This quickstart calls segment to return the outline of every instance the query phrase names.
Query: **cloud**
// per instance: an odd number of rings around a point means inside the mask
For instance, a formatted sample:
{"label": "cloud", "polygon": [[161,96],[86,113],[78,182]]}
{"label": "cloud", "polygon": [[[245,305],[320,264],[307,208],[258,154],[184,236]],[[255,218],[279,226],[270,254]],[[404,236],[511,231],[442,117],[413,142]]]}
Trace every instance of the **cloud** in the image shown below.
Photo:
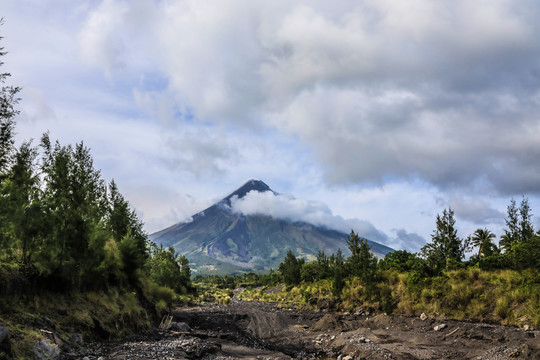
{"label": "cloud", "polygon": [[231,209],[235,212],[246,215],[261,214],[283,219],[310,223],[314,225],[347,233],[353,230],[362,236],[371,240],[385,243],[388,237],[367,221],[359,219],[345,219],[339,215],[334,215],[327,205],[321,202],[298,199],[288,195],[278,194],[277,195],[272,192],[264,192],[250,191],[244,197],[240,198],[236,196],[231,199]]}
{"label": "cloud", "polygon": [[403,229],[393,229],[394,234],[395,232],[395,237],[390,240],[387,245],[395,249],[403,249],[407,250],[411,252],[417,252],[428,242],[423,237],[415,233],[410,233]]}
{"label": "cloud", "polygon": [[[535,140],[540,136],[538,78],[529,75],[540,71],[538,37],[540,28],[535,18],[539,9],[534,2],[513,2],[502,0],[488,2],[415,0],[406,4],[394,1],[340,1],[332,8],[321,1],[305,1],[261,3],[238,0],[210,4],[192,0],[171,3],[139,1],[132,5],[123,1],[105,0],[90,12],[80,34],[83,57],[112,74],[127,66],[144,71],[151,63],[168,82],[163,93],[177,105],[162,99],[161,109],[189,108],[197,121],[213,124],[243,126],[259,131],[269,126],[299,139],[310,149],[322,168],[326,181],[333,184],[384,183],[391,179],[421,179],[442,189],[493,190],[500,194],[540,193],[539,143]],[[141,99],[145,98],[144,86],[136,94]],[[176,112],[169,112],[158,116],[175,117]],[[149,96],[160,98],[154,90]]]}
{"label": "cloud", "polygon": [[471,198],[455,197],[449,200],[450,206],[454,211],[458,218],[464,220],[469,221],[475,224],[480,224],[480,225],[497,223],[498,224],[503,224],[506,215],[498,210],[493,208],[489,203],[479,198]]}

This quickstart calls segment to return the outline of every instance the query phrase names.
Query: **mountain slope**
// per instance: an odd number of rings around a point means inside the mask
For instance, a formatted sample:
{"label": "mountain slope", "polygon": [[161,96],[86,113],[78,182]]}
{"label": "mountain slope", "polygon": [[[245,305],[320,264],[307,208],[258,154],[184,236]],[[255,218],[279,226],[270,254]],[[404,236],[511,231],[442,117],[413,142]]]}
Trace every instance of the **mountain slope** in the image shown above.
{"label": "mountain slope", "polygon": [[[148,236],[151,240],[164,246],[173,246],[177,252],[187,256],[195,274],[216,272],[227,273],[275,268],[284,258],[288,250],[292,250],[297,256],[302,256],[309,260],[313,260],[320,249],[327,254],[335,253],[339,249],[347,253],[346,238],[347,234],[306,223],[274,218],[266,215],[245,215],[233,212],[230,207],[232,197],[242,198],[251,191],[265,192],[270,191],[277,195],[270,187],[260,180],[250,180],[241,187],[220,201],[201,212],[194,215],[191,222],[177,224]],[[393,249],[368,240],[375,255],[383,256]]]}

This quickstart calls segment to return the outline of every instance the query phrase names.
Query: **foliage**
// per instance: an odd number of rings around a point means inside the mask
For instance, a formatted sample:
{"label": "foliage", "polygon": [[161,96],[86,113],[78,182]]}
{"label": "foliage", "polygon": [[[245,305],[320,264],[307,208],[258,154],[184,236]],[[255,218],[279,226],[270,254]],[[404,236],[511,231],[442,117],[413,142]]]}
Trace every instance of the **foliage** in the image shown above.
{"label": "foliage", "polygon": [[178,294],[185,294],[189,292],[191,288],[189,263],[186,257],[175,253],[174,247],[171,247],[164,249],[162,245],[158,246],[152,243],[150,250],[150,256],[149,260],[146,264],[145,270],[151,280],[159,285],[168,287],[172,289]]}
{"label": "foliage", "polygon": [[477,229],[474,233],[470,238],[470,242],[472,246],[478,247],[478,253],[477,255],[479,258],[485,256],[490,256],[499,251],[496,245],[492,240],[497,236],[487,228],[484,229]]}
{"label": "foliage", "polygon": [[301,279],[301,268],[304,263],[304,259],[297,259],[291,250],[289,250],[286,255],[284,261],[280,264],[278,268],[285,284],[290,285],[295,285],[300,283]]}
{"label": "foliage", "polygon": [[400,272],[405,272],[410,271],[415,267],[415,263],[420,260],[416,255],[405,250],[396,250],[385,255],[385,256],[378,264],[378,268],[381,270],[387,270],[394,269]]}
{"label": "foliage", "polygon": [[534,229],[532,225],[532,215],[530,206],[527,197],[523,196],[519,209],[516,205],[516,201],[512,198],[509,206],[507,208],[507,217],[505,221],[507,227],[504,234],[501,238],[500,245],[503,250],[510,254],[516,245],[527,241],[534,236]]}
{"label": "foliage", "polygon": [[357,277],[365,284],[370,284],[374,282],[375,273],[377,266],[377,258],[370,252],[370,248],[367,242],[367,239],[361,239],[353,230],[348,236],[347,243],[351,255],[346,262],[348,273]]}
{"label": "foliage", "polygon": [[465,255],[467,244],[460,239],[457,235],[457,230],[455,226],[454,211],[450,208],[443,211],[442,216],[438,214],[436,221],[436,229],[432,235],[432,242],[425,245],[421,250],[423,256],[426,260],[429,267],[434,275],[441,274],[445,269],[453,267],[461,262]]}

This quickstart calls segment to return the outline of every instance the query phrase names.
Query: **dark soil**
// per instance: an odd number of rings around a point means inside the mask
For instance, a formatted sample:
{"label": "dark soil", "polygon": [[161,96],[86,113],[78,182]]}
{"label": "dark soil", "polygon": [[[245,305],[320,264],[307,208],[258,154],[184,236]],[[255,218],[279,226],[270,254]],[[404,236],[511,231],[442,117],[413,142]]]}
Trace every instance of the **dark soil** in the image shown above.
{"label": "dark soil", "polygon": [[[157,330],[153,334],[118,342],[100,343],[62,355],[64,359],[82,359],[86,356],[89,360],[106,359],[287,359],[295,358],[306,359],[473,359],[477,360],[518,359],[540,359],[540,332],[500,326],[447,320],[425,319],[397,316],[388,316],[381,314],[373,316],[318,312],[292,309],[278,309],[275,305],[266,303],[233,301],[230,305],[209,304],[205,306],[182,308],[173,312],[174,321],[187,323],[193,329],[188,334],[171,331]],[[435,332],[435,327],[442,324],[447,326]]]}

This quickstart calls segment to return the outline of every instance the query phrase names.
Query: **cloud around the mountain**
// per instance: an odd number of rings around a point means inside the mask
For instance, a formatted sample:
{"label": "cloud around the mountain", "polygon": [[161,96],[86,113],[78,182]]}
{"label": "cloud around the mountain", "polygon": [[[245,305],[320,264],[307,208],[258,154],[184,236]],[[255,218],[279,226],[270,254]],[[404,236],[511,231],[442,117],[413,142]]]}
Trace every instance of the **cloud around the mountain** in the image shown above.
{"label": "cloud around the mountain", "polygon": [[261,214],[292,221],[300,221],[347,233],[353,230],[362,236],[371,240],[386,244],[389,240],[387,235],[380,231],[368,221],[357,219],[346,219],[338,215],[334,215],[328,206],[321,202],[298,199],[288,195],[278,194],[269,191],[265,192],[251,191],[241,198],[235,196],[231,198],[231,209],[235,212],[247,215]]}

